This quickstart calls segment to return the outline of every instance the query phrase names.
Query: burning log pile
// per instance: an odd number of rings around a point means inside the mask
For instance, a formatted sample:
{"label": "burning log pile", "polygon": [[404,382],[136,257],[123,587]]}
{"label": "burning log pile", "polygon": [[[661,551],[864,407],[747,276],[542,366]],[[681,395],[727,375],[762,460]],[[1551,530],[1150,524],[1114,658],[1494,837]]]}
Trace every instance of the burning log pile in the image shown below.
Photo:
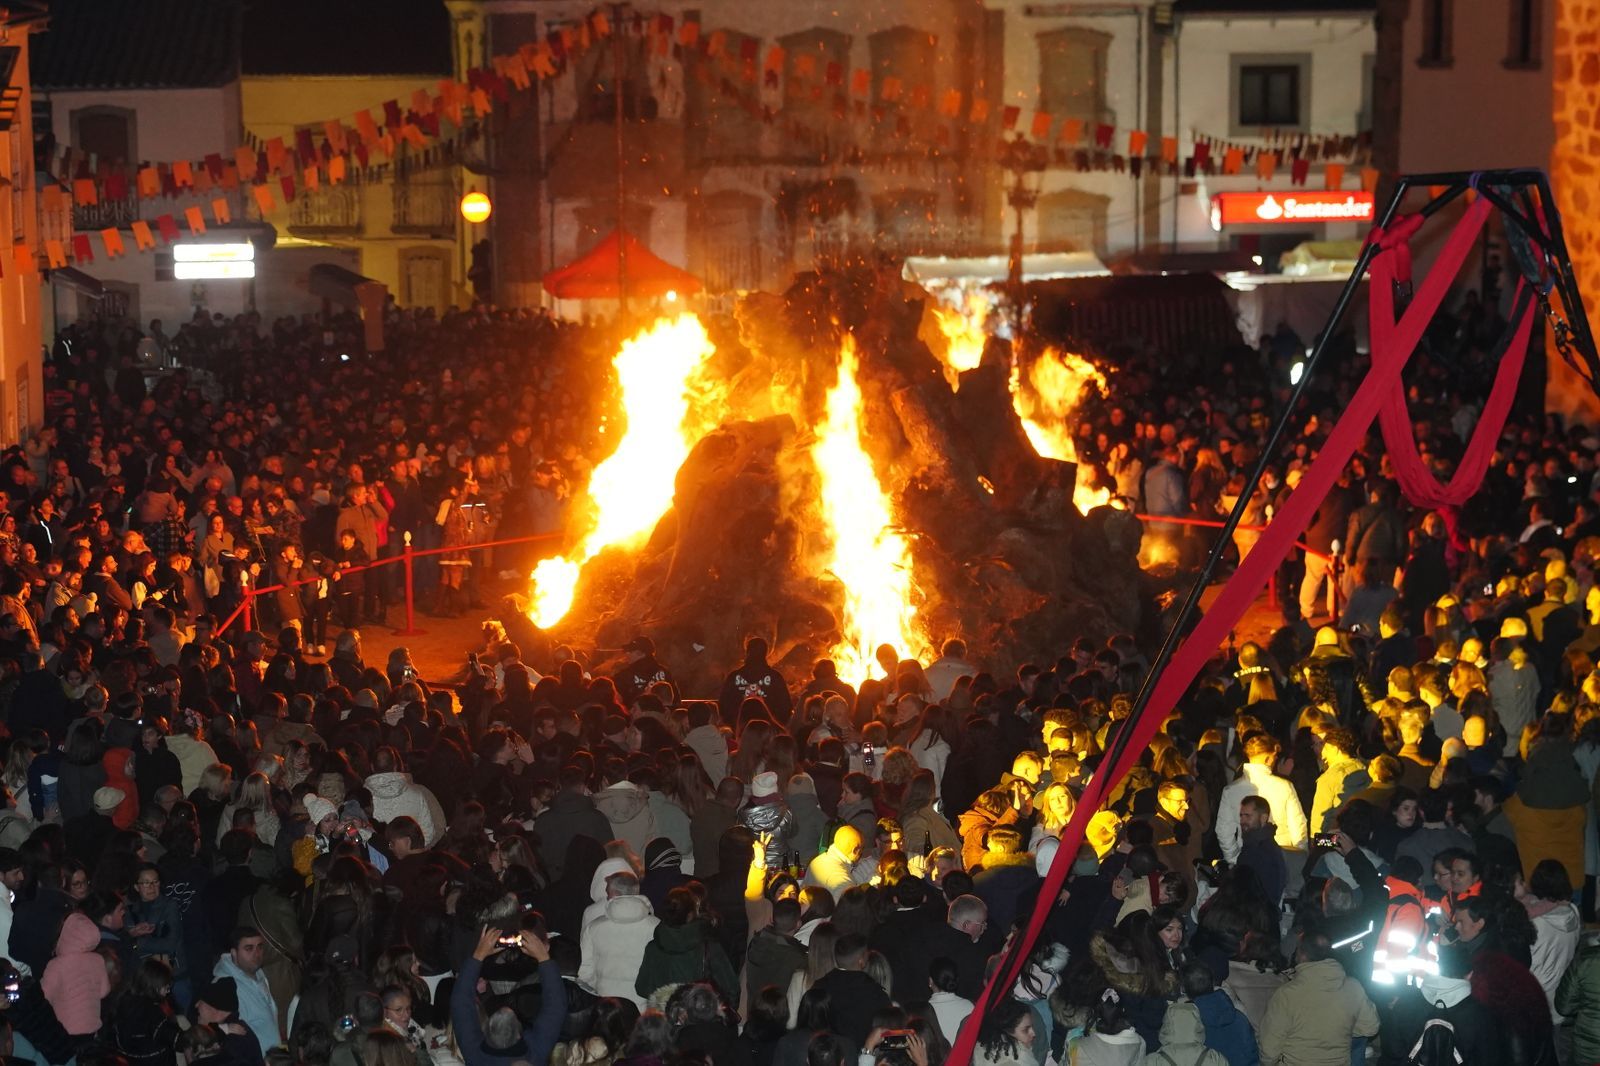
{"label": "burning log pile", "polygon": [[[535,571],[531,617],[553,637],[584,647],[616,648],[636,633],[647,633],[690,691],[705,691],[737,660],[746,635],[763,635],[792,680],[804,679],[814,659],[831,655],[845,679],[859,682],[873,667],[872,650],[882,643],[927,659],[945,637],[961,635],[998,671],[1029,659],[1055,659],[1080,634],[1099,639],[1137,625],[1139,526],[1127,513],[1101,506],[1085,516],[1074,503],[1075,467],[1052,457],[1071,445],[1058,400],[1018,389],[1006,343],[993,341],[953,389],[945,360],[963,359],[927,305],[927,294],[889,274],[860,272],[807,276],[784,295],[754,294],[739,303],[733,324],[680,366],[678,404],[665,374],[630,388],[629,369],[617,360],[628,424],[616,456],[632,456],[628,469],[598,467],[590,491],[590,533],[561,559],[548,560]],[[676,350],[699,343],[685,318],[670,328]],[[612,485],[644,502],[624,521]],[[670,507],[650,502],[662,488],[640,480],[672,477]],[[666,409],[666,426],[651,423],[645,401]],[[1018,407],[1027,407],[1035,427],[1025,430]]]}

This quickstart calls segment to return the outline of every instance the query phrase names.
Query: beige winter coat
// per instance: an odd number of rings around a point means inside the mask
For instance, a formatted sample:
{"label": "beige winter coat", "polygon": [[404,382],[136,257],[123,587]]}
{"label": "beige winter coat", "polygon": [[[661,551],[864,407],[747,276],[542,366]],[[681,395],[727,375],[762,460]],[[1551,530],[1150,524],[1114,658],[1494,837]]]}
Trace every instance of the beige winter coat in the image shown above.
{"label": "beige winter coat", "polygon": [[1258,1037],[1262,1066],[1347,1066],[1351,1058],[1351,1039],[1377,1035],[1379,1022],[1376,1008],[1359,982],[1348,977],[1338,959],[1301,963],[1288,982],[1273,995],[1261,1024]]}

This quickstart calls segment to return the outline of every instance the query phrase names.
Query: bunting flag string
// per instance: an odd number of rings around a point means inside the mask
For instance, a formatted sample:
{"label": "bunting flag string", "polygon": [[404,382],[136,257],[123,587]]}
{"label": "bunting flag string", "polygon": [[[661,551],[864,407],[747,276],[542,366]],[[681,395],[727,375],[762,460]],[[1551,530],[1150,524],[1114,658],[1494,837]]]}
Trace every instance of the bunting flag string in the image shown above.
{"label": "bunting flag string", "polygon": [[[1191,130],[1185,154],[1177,137],[1056,114],[1023,93],[1005,102],[916,81],[912,72],[892,73],[846,64],[725,30],[663,13],[637,13],[614,25],[608,13],[598,8],[585,17],[551,28],[543,38],[434,86],[339,117],[303,124],[289,137],[244,135],[242,144],[195,159],[145,162],[135,167],[98,158],[68,144],[39,163],[58,182],[40,189],[48,211],[134,203],[133,215],[146,200],[180,201],[154,220],[164,243],[177,240],[179,217],[192,234],[206,231],[205,207],[215,225],[227,224],[234,216],[233,194],[265,217],[326,186],[364,184],[454,163],[462,146],[486,136],[485,121],[517,93],[570,73],[585,54],[617,33],[645,40],[648,60],[681,64],[680,79],[702,82],[752,116],[807,145],[830,146],[830,160],[855,166],[905,166],[908,158],[940,159],[974,138],[1018,136],[1046,150],[1060,168],[1148,175],[1240,174],[1248,166],[1264,182],[1286,166],[1295,185],[1307,185],[1313,164],[1320,164],[1322,187],[1340,189],[1350,166],[1357,168],[1362,189],[1373,189],[1381,175],[1369,165],[1372,134],[1326,135],[1267,130],[1249,141],[1221,139]],[[110,259],[127,253],[117,225],[18,252],[37,268],[40,258],[93,260],[95,236]],[[860,131],[870,151],[806,120],[821,112]],[[128,223],[138,252],[156,247],[149,221]]]}

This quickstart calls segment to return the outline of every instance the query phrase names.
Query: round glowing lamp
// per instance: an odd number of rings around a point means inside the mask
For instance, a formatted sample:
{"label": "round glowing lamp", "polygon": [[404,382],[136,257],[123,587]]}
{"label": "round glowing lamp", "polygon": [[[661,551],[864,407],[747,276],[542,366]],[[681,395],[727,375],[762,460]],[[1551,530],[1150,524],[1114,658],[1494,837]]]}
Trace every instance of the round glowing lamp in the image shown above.
{"label": "round glowing lamp", "polygon": [[488,195],[475,191],[470,191],[461,198],[460,205],[460,213],[467,222],[475,224],[482,223],[490,217],[493,208],[492,203]]}

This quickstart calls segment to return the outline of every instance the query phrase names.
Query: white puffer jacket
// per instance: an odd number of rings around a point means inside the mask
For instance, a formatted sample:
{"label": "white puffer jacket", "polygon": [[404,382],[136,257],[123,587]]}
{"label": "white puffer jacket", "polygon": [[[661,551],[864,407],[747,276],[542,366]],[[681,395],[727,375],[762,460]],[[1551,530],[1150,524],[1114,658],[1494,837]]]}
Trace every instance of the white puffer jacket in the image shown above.
{"label": "white puffer jacket", "polygon": [[442,816],[436,819],[435,814],[440,811],[439,804],[428,789],[414,782],[409,773],[401,772],[374,773],[366,779],[365,784],[373,798],[373,816],[378,821],[386,823],[398,817],[405,816],[413,818],[421,828],[426,846],[434,846],[443,834],[445,827]]}
{"label": "white puffer jacket", "polygon": [[584,928],[580,939],[581,961],[578,977],[579,983],[599,996],[624,998],[643,1008],[646,1001],[635,992],[635,984],[647,946],[651,941],[659,921],[653,914],[649,900],[642,896],[619,896],[607,901],[604,915]]}

